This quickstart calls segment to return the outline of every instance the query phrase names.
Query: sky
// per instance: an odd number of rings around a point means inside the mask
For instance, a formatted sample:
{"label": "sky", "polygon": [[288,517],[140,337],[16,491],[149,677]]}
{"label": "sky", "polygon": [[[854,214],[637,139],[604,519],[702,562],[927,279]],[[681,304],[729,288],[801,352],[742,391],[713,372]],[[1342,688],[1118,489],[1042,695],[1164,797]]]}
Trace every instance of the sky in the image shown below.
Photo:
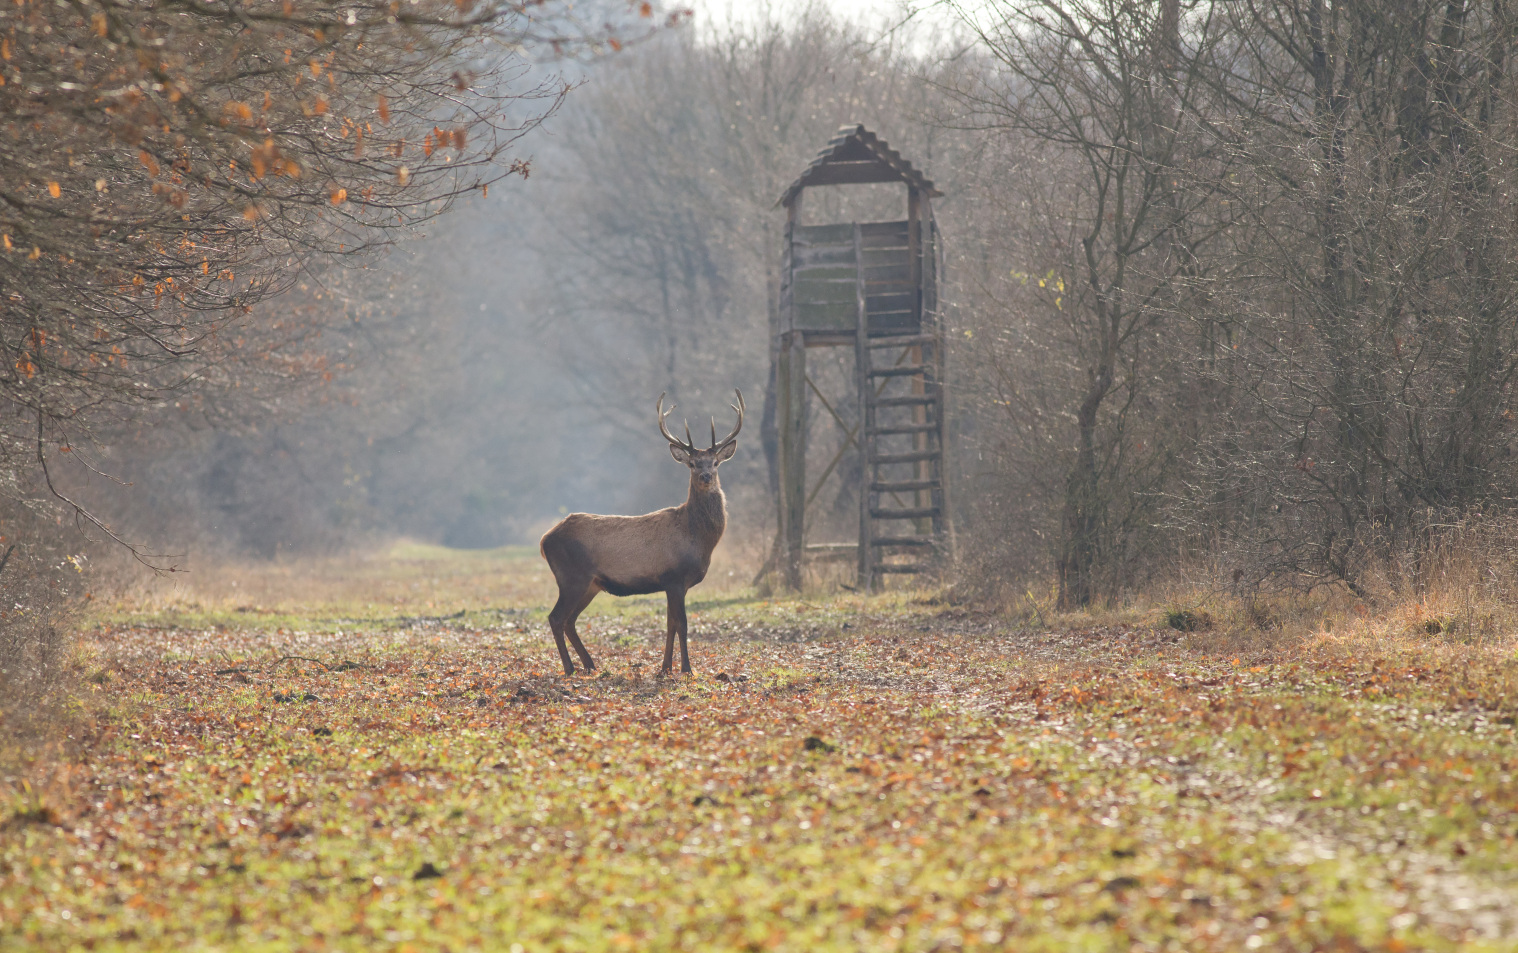
{"label": "sky", "polygon": [[[931,0],[818,0],[823,4],[848,19],[870,23],[900,22],[912,9],[921,10],[935,6]],[[718,23],[737,17],[741,19],[761,16],[763,11],[805,6],[806,0],[685,0],[684,4],[695,11],[697,23],[707,22]],[[931,17],[943,15],[940,11],[929,9],[923,15]]]}

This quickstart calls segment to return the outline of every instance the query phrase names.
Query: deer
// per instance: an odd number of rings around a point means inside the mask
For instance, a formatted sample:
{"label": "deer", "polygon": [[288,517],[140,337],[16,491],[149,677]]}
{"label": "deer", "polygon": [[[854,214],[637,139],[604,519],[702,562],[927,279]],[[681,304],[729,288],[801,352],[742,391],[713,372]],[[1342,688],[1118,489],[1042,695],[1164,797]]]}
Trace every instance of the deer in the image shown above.
{"label": "deer", "polygon": [[566,676],[573,676],[576,670],[566,645],[566,638],[588,674],[597,668],[576,630],[576,620],[602,590],[618,597],[665,592],[667,597],[666,641],[660,678],[672,674],[674,640],[678,634],[683,674],[692,674],[687,644],[688,626],[685,602],[686,592],[704,580],[714,550],[726,530],[726,506],[717,468],[733,456],[746,411],[741,391],[735,388],[737,423],[730,434],[718,442],[712,417],[710,448],[696,449],[686,420],[684,442],[670,434],[665,421],[670,411],[663,410],[664,393],[656,404],[658,426],[675,461],[687,466],[691,474],[686,502],[637,517],[570,513],[540,539],[540,552],[550,568],[558,587],[558,598],[548,618]]}

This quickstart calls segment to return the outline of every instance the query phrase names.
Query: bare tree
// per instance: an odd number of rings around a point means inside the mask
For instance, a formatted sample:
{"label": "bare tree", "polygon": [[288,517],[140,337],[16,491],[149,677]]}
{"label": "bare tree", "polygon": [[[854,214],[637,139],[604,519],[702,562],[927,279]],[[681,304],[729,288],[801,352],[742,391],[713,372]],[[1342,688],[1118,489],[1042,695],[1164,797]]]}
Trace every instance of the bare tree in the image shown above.
{"label": "bare tree", "polygon": [[[940,81],[961,107],[951,124],[989,136],[1017,157],[1009,187],[1022,190],[1027,219],[1011,226],[1021,239],[1002,246],[1015,257],[1010,286],[985,290],[1016,303],[1006,317],[1027,326],[1007,332],[1011,352],[1043,361],[1014,360],[1031,371],[1031,380],[1015,380],[994,349],[976,358],[993,376],[991,398],[1018,417],[1010,424],[1061,461],[1057,566],[1061,605],[1082,607],[1120,582],[1122,567],[1140,553],[1133,546],[1150,523],[1187,427],[1158,407],[1179,408],[1178,317],[1204,275],[1202,249],[1228,227],[1232,214],[1216,200],[1231,163],[1198,128],[1216,120],[1217,99],[1200,86],[1197,65],[1218,40],[1213,21],[1202,16],[1187,24],[1188,48],[1180,47],[1177,7],[1115,0],[1049,1],[958,9],[990,63],[971,57]],[[1035,451],[1026,458],[1040,464],[1048,457]]]}
{"label": "bare tree", "polygon": [[1213,316],[1232,341],[1213,378],[1231,394],[1232,416],[1211,435],[1188,511],[1190,523],[1223,528],[1240,575],[1342,583],[1363,594],[1371,577],[1420,552],[1430,524],[1514,498],[1518,477],[1511,461],[1518,324],[1514,226],[1511,215],[1513,90],[1509,60],[1515,24],[1504,2],[1283,2],[1229,5],[1227,26],[1238,58],[1208,75],[1212,86],[1236,105],[1229,135],[1246,170],[1229,193],[1249,227],[1228,252],[1234,277]]}
{"label": "bare tree", "polygon": [[586,23],[570,6],[420,1],[404,4],[362,0],[340,6],[306,0],[273,3],[85,0],[73,4],[19,3],[0,10],[0,375],[0,470],[15,493],[25,467],[34,463],[56,495],[50,468],[60,451],[73,451],[108,408],[165,401],[216,374],[233,375],[249,356],[272,368],[268,352],[249,354],[251,308],[288,288],[305,265],[321,256],[357,254],[385,243],[393,232],[443,213],[455,197],[527,169],[508,155],[520,134],[555,105],[565,86],[531,75],[522,51],[538,47],[568,53],[616,46],[651,29],[653,7],[615,3],[585,11],[599,18]]}

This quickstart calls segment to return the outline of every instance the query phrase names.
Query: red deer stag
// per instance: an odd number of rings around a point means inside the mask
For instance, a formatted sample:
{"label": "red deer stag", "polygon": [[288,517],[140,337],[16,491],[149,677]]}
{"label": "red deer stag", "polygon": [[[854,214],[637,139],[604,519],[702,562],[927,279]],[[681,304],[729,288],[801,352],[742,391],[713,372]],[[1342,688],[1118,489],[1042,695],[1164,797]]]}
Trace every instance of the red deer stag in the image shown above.
{"label": "red deer stag", "polygon": [[713,551],[726,527],[725,499],[718,478],[718,466],[733,456],[745,413],[741,391],[736,391],[737,424],[729,436],[718,442],[712,420],[712,447],[698,450],[692,443],[687,421],[685,442],[672,437],[665,424],[667,413],[662,408],[663,394],[656,407],[660,431],[668,442],[674,459],[690,468],[689,494],[685,503],[641,516],[610,516],[575,513],[564,518],[543,536],[539,547],[557,582],[560,594],[548,618],[566,674],[576,672],[566,645],[566,635],[587,672],[597,667],[576,632],[575,620],[601,590],[619,597],[665,591],[668,605],[666,642],[661,675],[672,674],[674,640],[678,632],[684,674],[692,673],[687,644],[686,591],[703,581]]}

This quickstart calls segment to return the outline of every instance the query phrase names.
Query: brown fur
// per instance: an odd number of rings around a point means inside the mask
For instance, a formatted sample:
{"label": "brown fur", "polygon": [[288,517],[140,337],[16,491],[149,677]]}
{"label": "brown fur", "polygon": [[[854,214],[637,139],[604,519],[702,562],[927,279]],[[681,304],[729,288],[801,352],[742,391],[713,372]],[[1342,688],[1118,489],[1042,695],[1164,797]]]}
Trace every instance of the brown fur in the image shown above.
{"label": "brown fur", "polygon": [[704,579],[712,554],[726,527],[725,500],[717,473],[718,466],[734,454],[736,436],[742,424],[742,399],[739,393],[738,426],[728,438],[704,451],[670,437],[663,427],[662,397],[660,423],[676,460],[689,466],[691,475],[687,502],[641,516],[610,516],[576,513],[565,517],[541,538],[540,551],[553,572],[560,594],[548,618],[566,674],[576,671],[566,643],[573,648],[587,672],[596,666],[577,633],[574,622],[600,591],[622,596],[666,591],[668,602],[666,643],[661,675],[672,672],[674,641],[678,633],[684,673],[691,673],[687,643],[688,628],[684,601],[686,592]]}

